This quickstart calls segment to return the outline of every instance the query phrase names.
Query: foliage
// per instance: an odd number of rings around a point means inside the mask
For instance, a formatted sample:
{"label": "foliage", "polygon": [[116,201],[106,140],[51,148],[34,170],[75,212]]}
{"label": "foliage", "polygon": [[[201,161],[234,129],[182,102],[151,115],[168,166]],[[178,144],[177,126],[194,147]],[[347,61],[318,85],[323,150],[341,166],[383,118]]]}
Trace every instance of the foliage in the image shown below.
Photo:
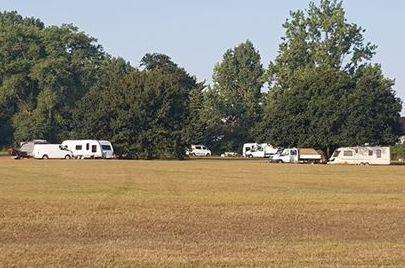
{"label": "foliage", "polygon": [[98,65],[105,57],[101,49],[95,42],[96,40],[79,31],[76,27],[69,25],[45,27],[40,21],[32,18],[23,18],[15,12],[5,12],[0,14],[0,107],[2,107],[1,120],[5,122],[7,129],[13,128],[13,135],[12,140],[16,142],[36,138],[48,139],[50,141],[58,141],[63,132],[67,130],[72,109],[77,101],[96,83]]}
{"label": "foliage", "polygon": [[376,46],[364,41],[364,30],[356,25],[347,22],[341,1],[322,0],[319,6],[311,3],[308,10],[292,12],[291,17],[284,25],[285,33],[278,57],[269,67],[268,76],[271,92],[267,94],[266,111],[262,125],[263,139],[269,140],[277,145],[290,146],[308,146],[326,150],[330,153],[336,147],[344,145],[360,145],[366,143],[386,145],[395,143],[398,136],[398,125],[401,105],[392,88],[395,82],[383,76],[380,65],[373,65],[370,61],[375,53]]}
{"label": "foliage", "polygon": [[392,160],[397,161],[400,159],[405,160],[405,146],[395,146],[391,147],[391,154]]}
{"label": "foliage", "polygon": [[[228,151],[239,152],[245,142],[267,142],[281,146],[314,147],[332,152],[335,147],[365,144],[391,145],[397,141],[399,116],[402,106],[393,89],[394,81],[384,76],[380,65],[370,63],[376,51],[376,45],[365,42],[363,29],[355,24],[347,22],[342,2],[335,0],[322,0],[319,5],[312,3],[306,11],[294,11],[284,25],[285,33],[278,56],[265,73],[261,63],[261,56],[249,40],[227,51],[214,69],[213,84],[208,87],[171,60],[169,56],[156,53],[146,54],[137,69],[123,59],[110,57],[93,37],[88,36],[73,25],[46,26],[36,18],[24,18],[15,12],[0,12],[0,148],[31,139],[46,139],[52,142],[59,142],[65,139],[108,139],[112,141],[117,153],[129,157],[154,158],[183,158],[186,146],[193,144],[204,144],[217,153]],[[270,91],[266,94],[262,93],[264,81],[268,83]]]}
{"label": "foliage", "polygon": [[[170,61],[169,65],[164,64],[150,65],[141,71],[134,69],[128,70],[121,66],[111,67],[121,69],[110,74],[111,81],[108,87],[104,87],[90,91],[80,103],[76,112],[75,125],[76,132],[74,136],[83,137],[91,136],[97,139],[108,139],[112,141],[118,154],[129,157],[152,158],[184,158],[186,144],[183,139],[183,134],[188,115],[188,107],[190,91],[197,87],[197,82],[182,69],[165,57]],[[89,117],[88,113],[89,108],[95,110]]]}
{"label": "foliage", "polygon": [[243,143],[250,140],[255,141],[254,130],[261,118],[261,89],[263,85],[262,79],[263,71],[260,54],[249,40],[225,52],[221,62],[216,65],[213,78],[214,82],[213,87],[209,89],[206,94],[207,102],[201,116],[206,119],[205,123],[209,129],[212,129],[211,134],[217,136],[211,137],[212,145],[217,151],[240,151]]}

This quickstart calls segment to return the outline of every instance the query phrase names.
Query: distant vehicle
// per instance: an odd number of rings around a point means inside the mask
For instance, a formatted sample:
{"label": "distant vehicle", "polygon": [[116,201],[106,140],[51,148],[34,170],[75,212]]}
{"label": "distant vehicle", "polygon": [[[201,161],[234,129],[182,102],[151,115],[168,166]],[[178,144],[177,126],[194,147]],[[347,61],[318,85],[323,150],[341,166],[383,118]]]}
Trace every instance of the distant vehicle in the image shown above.
{"label": "distant vehicle", "polygon": [[271,162],[280,163],[321,163],[322,161],[322,155],[315,150],[316,149],[308,148],[289,148],[285,149],[280,150],[272,157]]}
{"label": "distant vehicle", "polygon": [[35,144],[33,150],[33,157],[36,159],[69,159],[73,158],[73,153],[60,144]]}
{"label": "distant vehicle", "polygon": [[391,165],[391,152],[389,147],[372,147],[366,146],[364,147],[352,147],[340,148],[335,151],[327,164],[339,164],[370,165]]}
{"label": "distant vehicle", "polygon": [[265,143],[261,144],[255,143],[245,143],[243,147],[243,157],[252,158],[270,158],[277,153],[278,149],[273,147],[272,145]]}
{"label": "distant vehicle", "polygon": [[238,157],[239,155],[238,153],[232,152],[226,152],[222,154],[221,155],[222,158],[231,157]]}
{"label": "distant vehicle", "polygon": [[191,156],[204,156],[208,157],[212,155],[211,150],[210,150],[206,147],[203,145],[192,145],[191,148],[191,150],[187,150],[186,153],[186,155]]}
{"label": "distant vehicle", "polygon": [[111,142],[102,140],[68,140],[62,142],[62,145],[69,150],[72,151],[75,158],[85,159],[90,158],[99,158],[110,159],[114,158],[114,151]]}
{"label": "distant vehicle", "polygon": [[39,144],[50,144],[45,140],[33,140],[31,141],[25,142],[21,142],[19,151],[26,154],[28,157],[32,157],[34,156],[33,153],[34,145]]}

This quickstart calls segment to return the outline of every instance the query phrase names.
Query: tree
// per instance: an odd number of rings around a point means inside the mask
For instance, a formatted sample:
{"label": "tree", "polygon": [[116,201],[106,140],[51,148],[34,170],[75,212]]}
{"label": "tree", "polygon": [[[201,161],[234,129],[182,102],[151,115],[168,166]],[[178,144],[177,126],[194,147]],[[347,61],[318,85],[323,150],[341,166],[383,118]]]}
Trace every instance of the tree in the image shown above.
{"label": "tree", "polygon": [[[118,154],[130,157],[137,157],[150,159],[155,158],[183,158],[185,153],[184,131],[188,116],[188,112],[190,93],[197,85],[195,78],[191,77],[186,71],[172,62],[167,62],[161,65],[157,64],[149,65],[143,70],[131,69],[113,61],[112,65],[106,68],[111,81],[100,88],[90,91],[80,103],[76,112],[75,129],[79,130],[81,136],[93,137],[94,139],[107,138],[112,141]],[[88,111],[91,107],[93,112],[90,116]],[[161,57],[172,61],[166,55]]]}
{"label": "tree", "polygon": [[322,0],[319,6],[311,2],[308,10],[292,12],[291,17],[284,25],[285,33],[278,57],[270,65],[268,73],[270,89],[266,102],[266,111],[262,124],[263,132],[275,145],[292,146],[311,146],[331,152],[334,148],[343,145],[360,145],[366,142],[378,144],[392,144],[395,139],[401,105],[392,88],[394,82],[382,76],[381,66],[372,64],[371,60],[375,53],[376,46],[364,41],[364,30],[355,24],[347,22],[342,2],[334,0]]}
{"label": "tree", "polygon": [[223,151],[240,151],[243,143],[252,140],[254,141],[256,137],[252,134],[254,129],[260,120],[261,112],[261,89],[263,85],[262,79],[263,71],[259,52],[255,50],[254,46],[249,40],[232,49],[228,50],[223,57],[222,61],[215,66],[213,79],[214,83],[207,96],[211,105],[206,105],[207,109],[213,109],[216,111],[210,114],[220,115],[214,119],[218,121],[210,125],[217,125],[220,129],[220,136],[215,138],[216,142],[220,142],[222,146],[214,146]]}
{"label": "tree", "polygon": [[77,102],[97,83],[99,64],[107,58],[100,46],[96,44],[96,40],[79,31],[76,27],[69,25],[45,27],[41,21],[31,18],[23,18],[15,12],[5,12],[0,14],[0,107],[2,107],[1,120],[13,129],[13,136],[7,139],[14,142],[42,138],[54,142],[58,141],[69,130],[72,110]]}

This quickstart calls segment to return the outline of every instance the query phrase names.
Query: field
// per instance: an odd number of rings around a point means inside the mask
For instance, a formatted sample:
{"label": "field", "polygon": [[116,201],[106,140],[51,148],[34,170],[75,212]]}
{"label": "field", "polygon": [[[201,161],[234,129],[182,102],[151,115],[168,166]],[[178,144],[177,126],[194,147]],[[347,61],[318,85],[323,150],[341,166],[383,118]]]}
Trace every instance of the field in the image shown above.
{"label": "field", "polygon": [[137,161],[55,161],[13,160],[1,156],[0,161],[0,266],[122,266],[147,265],[186,266],[190,265],[223,266],[268,266],[273,265],[296,266],[331,266],[350,265],[381,266],[405,266],[405,166],[374,167],[305,165],[274,165],[259,161]]}

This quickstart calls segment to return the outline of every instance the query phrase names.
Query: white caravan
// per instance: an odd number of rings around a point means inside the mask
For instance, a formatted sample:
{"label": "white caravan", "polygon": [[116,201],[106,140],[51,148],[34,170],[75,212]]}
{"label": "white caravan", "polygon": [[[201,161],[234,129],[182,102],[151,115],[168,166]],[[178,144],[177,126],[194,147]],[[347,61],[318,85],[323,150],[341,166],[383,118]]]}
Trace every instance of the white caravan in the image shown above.
{"label": "white caravan", "polygon": [[82,159],[91,158],[102,158],[109,159],[114,158],[114,152],[112,144],[108,141],[96,140],[68,140],[63,142],[62,141],[62,145],[69,150],[73,152],[74,157]]}
{"label": "white caravan", "polygon": [[286,148],[288,149],[279,150],[277,154],[275,154],[271,160],[272,162],[279,163],[321,163],[322,161],[322,155],[318,153],[315,149],[309,148]]}
{"label": "white caravan", "polygon": [[255,143],[245,143],[243,147],[243,157],[252,158],[270,158],[277,153],[278,149],[273,147],[272,145],[265,143],[261,144]]}
{"label": "white caravan", "polygon": [[68,150],[63,146],[59,144],[35,144],[33,148],[33,157],[36,159],[71,159],[73,156],[73,152]]}
{"label": "white caravan", "polygon": [[211,150],[210,150],[203,145],[192,145],[191,148],[191,150],[187,150],[186,153],[186,155],[191,156],[206,156],[208,157],[212,155]]}
{"label": "white caravan", "polygon": [[389,147],[371,147],[365,146],[367,147],[352,147],[340,148],[335,151],[327,164],[335,164],[370,165],[390,165],[391,161],[391,153]]}

